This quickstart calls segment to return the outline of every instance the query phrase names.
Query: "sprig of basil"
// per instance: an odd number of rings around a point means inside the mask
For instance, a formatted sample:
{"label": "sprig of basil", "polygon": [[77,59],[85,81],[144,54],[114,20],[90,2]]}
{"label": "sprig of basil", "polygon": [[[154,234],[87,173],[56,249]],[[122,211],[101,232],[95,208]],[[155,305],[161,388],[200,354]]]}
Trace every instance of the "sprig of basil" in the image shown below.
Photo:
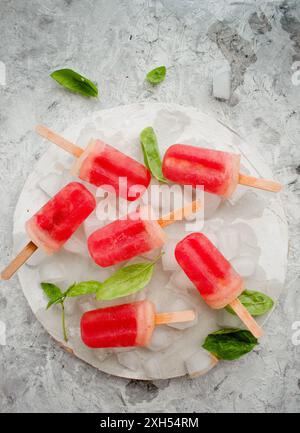
{"label": "sprig of basil", "polygon": [[164,66],[160,66],[150,71],[146,76],[147,81],[154,85],[161,83],[165,79],[166,75],[166,67]]}
{"label": "sprig of basil", "polygon": [[145,165],[146,165],[156,179],[162,182],[167,182],[163,175],[162,170],[162,163],[156,136],[154,131],[152,127],[146,127],[140,134],[140,140],[144,158]]}
{"label": "sprig of basil", "polygon": [[219,359],[226,360],[235,360],[248,353],[258,344],[258,341],[249,331],[236,328],[225,328],[212,333],[207,336],[204,343],[202,347],[213,354]]}
{"label": "sprig of basil", "polygon": [[66,298],[86,295],[96,293],[96,298],[99,300],[110,300],[129,295],[134,293],[142,289],[148,284],[152,277],[154,266],[161,256],[159,256],[153,261],[134,264],[124,267],[115,272],[112,276],[102,282],[92,280],[73,284],[64,292],[57,286],[51,283],[44,282],[40,283],[43,290],[49,301],[47,307],[47,309],[56,304],[60,304],[62,309],[62,325],[64,340],[68,341],[65,319],[64,303]]}
{"label": "sprig of basil", "polygon": [[50,283],[43,282],[42,281],[41,286],[45,294],[49,300],[49,302],[47,306],[47,310],[51,305],[55,304],[60,303],[62,312],[62,327],[64,339],[67,343],[68,339],[65,320],[65,314],[64,305],[65,295],[61,290],[59,287],[54,284]]}
{"label": "sprig of basil", "polygon": [[91,97],[98,97],[98,89],[96,85],[90,80],[76,72],[70,69],[61,69],[55,71],[50,74],[51,77],[61,85],[74,93],[78,93],[84,96]]}
{"label": "sprig of basil", "polygon": [[[274,301],[268,296],[263,293],[256,291],[245,290],[238,298],[252,316],[258,316],[262,315],[266,313],[272,309],[274,305]],[[237,315],[229,305],[225,307],[226,311],[233,315]]]}

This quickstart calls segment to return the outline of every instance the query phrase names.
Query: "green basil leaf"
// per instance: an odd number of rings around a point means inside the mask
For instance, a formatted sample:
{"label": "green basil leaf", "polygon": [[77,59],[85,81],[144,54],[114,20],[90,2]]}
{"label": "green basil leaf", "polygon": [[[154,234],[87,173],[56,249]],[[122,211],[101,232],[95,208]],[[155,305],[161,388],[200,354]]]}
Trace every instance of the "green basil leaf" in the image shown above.
{"label": "green basil leaf", "polygon": [[228,360],[234,360],[239,358],[252,350],[258,343],[258,341],[249,331],[236,328],[226,328],[215,332],[208,335],[202,347],[213,354],[219,359]]}
{"label": "green basil leaf", "polygon": [[101,287],[101,283],[97,281],[84,281],[86,282],[81,282],[77,284],[74,284],[67,290],[66,295],[68,297],[75,297],[84,295],[89,294],[96,293],[99,288]]}
{"label": "green basil leaf", "polygon": [[[239,299],[252,316],[258,316],[262,315],[266,313],[272,309],[274,305],[274,301],[268,296],[260,292],[256,291],[245,290],[239,297]],[[229,305],[224,308],[231,314],[237,315]]]}
{"label": "green basil leaf", "polygon": [[140,138],[144,159],[145,164],[151,172],[153,176],[157,179],[162,182],[167,182],[163,175],[162,170],[162,164],[156,136],[154,131],[152,127],[147,127],[140,133]]}
{"label": "green basil leaf", "polygon": [[45,294],[49,300],[50,301],[56,300],[58,298],[63,294],[60,288],[54,284],[45,282],[43,282],[42,281],[41,286]]}
{"label": "green basil leaf", "polygon": [[149,72],[148,73],[146,77],[147,81],[155,85],[160,83],[165,80],[166,74],[166,68],[165,66],[161,66],[154,69]]}
{"label": "green basil leaf", "polygon": [[122,268],[117,271],[110,277],[101,283],[96,295],[97,300],[110,300],[121,297],[129,295],[138,291],[145,287],[151,279],[153,272],[154,266],[154,262],[148,263],[143,263],[133,264]]}
{"label": "green basil leaf", "polygon": [[88,97],[98,97],[98,88],[93,82],[74,71],[70,69],[62,69],[52,72],[50,76],[61,85],[74,93],[78,93]]}

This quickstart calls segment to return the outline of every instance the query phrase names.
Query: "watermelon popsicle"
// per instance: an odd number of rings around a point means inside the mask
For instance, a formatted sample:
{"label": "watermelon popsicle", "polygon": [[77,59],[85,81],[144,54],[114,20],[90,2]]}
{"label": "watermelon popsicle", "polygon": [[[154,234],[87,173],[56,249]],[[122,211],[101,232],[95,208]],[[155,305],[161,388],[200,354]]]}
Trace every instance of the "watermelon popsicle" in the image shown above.
{"label": "watermelon popsicle", "polygon": [[165,177],[170,180],[179,184],[190,185],[194,187],[203,186],[205,191],[228,198],[234,193],[238,184],[246,185],[270,191],[277,192],[281,190],[281,185],[277,182],[253,177],[240,173],[240,155],[232,153],[181,144],[173,144],[167,151],[164,157],[162,170]]}
{"label": "watermelon popsicle", "polygon": [[183,270],[196,287],[204,300],[211,308],[218,309],[224,308],[226,305],[230,305],[253,334],[257,338],[262,336],[262,330],[246,309],[237,298],[244,291],[244,284],[242,279],[227,260],[205,235],[201,233],[192,233],[179,242],[175,249],[175,256],[177,261]]}
{"label": "watermelon popsicle", "polygon": [[89,311],[84,313],[81,319],[81,335],[83,343],[91,348],[133,347],[136,346],[147,346],[150,342],[155,325],[170,323],[191,321],[195,319],[195,312],[192,310],[188,310],[176,312],[156,314],[155,305],[149,300],[135,302]]}
{"label": "watermelon popsicle", "polygon": [[119,196],[129,201],[133,201],[140,197],[149,186],[151,179],[150,171],[142,164],[109,145],[100,140],[91,140],[85,150],[75,145],[42,125],[38,125],[36,128],[37,133],[62,148],[76,157],[77,159],[71,171],[76,176],[83,180],[88,182],[97,187],[101,187],[107,191],[114,192]]}
{"label": "watermelon popsicle", "polygon": [[126,219],[117,220],[97,230],[90,235],[88,239],[88,248],[91,256],[95,263],[102,267],[108,267],[129,259],[149,251],[162,247],[166,240],[166,235],[161,228],[189,214],[197,212],[200,206],[199,202],[195,201],[182,209],[178,209],[159,220],[153,220],[149,218],[150,210],[147,206],[142,207],[138,210],[128,214]]}
{"label": "watermelon popsicle", "polygon": [[35,214],[26,222],[26,230],[31,240],[27,245],[11,263],[1,274],[1,279],[9,279],[13,274],[30,256],[37,248],[41,248],[49,254],[58,251],[96,207],[95,197],[87,190],[85,186],[77,182],[73,182],[66,185]]}

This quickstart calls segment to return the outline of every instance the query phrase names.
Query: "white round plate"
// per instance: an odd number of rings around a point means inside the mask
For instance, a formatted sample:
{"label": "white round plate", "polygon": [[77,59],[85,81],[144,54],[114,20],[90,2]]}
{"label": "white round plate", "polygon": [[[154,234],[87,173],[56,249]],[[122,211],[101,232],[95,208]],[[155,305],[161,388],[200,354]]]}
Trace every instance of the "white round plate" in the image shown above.
{"label": "white round plate", "polygon": [[[70,300],[66,302],[67,323],[70,338],[66,345],[62,337],[59,305],[45,311],[47,301],[40,287],[40,282],[46,280],[54,282],[64,288],[76,281],[95,279],[102,280],[110,275],[116,268],[102,269],[91,262],[86,249],[86,233],[93,229],[94,216],[90,216],[85,225],[78,230],[74,236],[58,254],[48,257],[38,250],[18,274],[23,292],[35,315],[52,337],[69,349],[79,358],[105,372],[127,378],[148,379],[166,379],[186,374],[186,361],[200,348],[207,334],[224,326],[242,326],[236,317],[222,311],[215,311],[207,307],[189,281],[182,274],[172,258],[172,249],[178,240],[186,235],[184,221],[166,229],[169,238],[163,266],[161,260],[156,266],[153,278],[148,286],[137,294],[111,302],[97,302],[90,296]],[[288,239],[286,219],[278,195],[239,186],[231,200],[221,200],[217,197],[205,193],[205,218],[203,230],[244,277],[246,288],[264,292],[276,300],[282,290],[286,272]],[[140,131],[147,126],[154,126],[162,154],[173,143],[183,143],[236,152],[242,154],[242,170],[258,177],[272,178],[272,173],[253,148],[248,146],[235,132],[221,123],[194,108],[172,104],[141,103],[100,111],[63,131],[62,135],[85,148],[90,138],[100,138],[138,160],[143,161],[139,140]],[[80,339],[79,326],[80,317],[84,311],[105,305],[118,304],[146,297],[154,301],[159,312],[178,307],[193,307],[197,313],[197,322],[183,330],[164,325],[156,328],[151,349],[144,348],[125,350],[91,350],[84,346]],[[16,208],[14,220],[14,252],[18,251],[28,241],[24,228],[25,221],[45,203],[56,191],[74,178],[68,173],[74,158],[50,143],[49,149],[38,162],[25,184]],[[260,317],[258,321],[262,324],[267,317]],[[88,187],[96,194],[96,188]]]}

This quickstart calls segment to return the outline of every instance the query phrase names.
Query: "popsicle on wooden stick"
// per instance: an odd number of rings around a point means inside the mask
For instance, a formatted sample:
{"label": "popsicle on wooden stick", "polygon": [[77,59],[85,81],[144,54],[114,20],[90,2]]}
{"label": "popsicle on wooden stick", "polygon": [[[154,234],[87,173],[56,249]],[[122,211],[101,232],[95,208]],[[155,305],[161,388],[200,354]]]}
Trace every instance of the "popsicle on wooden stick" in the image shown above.
{"label": "popsicle on wooden stick", "polygon": [[147,346],[151,339],[155,326],[168,323],[193,321],[196,313],[192,310],[188,310],[169,313],[163,313],[157,314],[153,303],[148,300],[147,300],[89,311],[84,313],[81,319],[81,335],[83,343],[91,348],[133,347],[136,346]]}
{"label": "popsicle on wooden stick", "polygon": [[176,245],[175,252],[175,256],[179,264],[183,270],[196,287],[204,300],[211,308],[218,309],[224,308],[226,305],[230,305],[235,312],[256,338],[263,336],[263,331],[239,300],[238,297],[244,290],[244,284],[242,279],[220,252],[204,234],[200,233],[194,233],[187,236]]}
{"label": "popsicle on wooden stick", "polygon": [[238,184],[241,184],[273,192],[279,192],[282,187],[279,183],[271,180],[261,179],[246,175],[239,172],[240,168],[240,155],[231,153],[181,144],[173,144],[167,151],[164,157],[162,170],[165,177],[170,180],[180,184],[191,185],[195,187],[200,186],[204,186],[205,191],[228,198],[233,194]]}
{"label": "popsicle on wooden stick", "polygon": [[73,182],[66,185],[35,214],[26,222],[26,230],[31,240],[17,256],[1,273],[1,279],[8,280],[26,261],[34,252],[37,248],[41,248],[50,254],[58,251],[96,207],[95,197],[81,184],[77,182]]}
{"label": "popsicle on wooden stick", "polygon": [[161,248],[164,244],[166,240],[166,236],[162,228],[180,219],[197,212],[200,207],[200,201],[195,201],[182,208],[174,211],[158,220],[152,220],[149,214],[152,211],[147,207],[142,207],[138,210],[128,214],[126,219],[117,220],[97,230],[88,237],[88,246],[89,252],[95,263],[102,267],[106,267],[111,266],[157,248]]}
{"label": "popsicle on wooden stick", "polygon": [[94,185],[110,191],[113,189],[117,195],[130,201],[133,201],[140,197],[150,184],[151,179],[151,175],[148,169],[142,164],[102,141],[92,139],[85,150],[79,147],[42,125],[38,125],[35,130],[38,134],[52,142],[77,158],[73,168],[72,173],[81,179]]}

